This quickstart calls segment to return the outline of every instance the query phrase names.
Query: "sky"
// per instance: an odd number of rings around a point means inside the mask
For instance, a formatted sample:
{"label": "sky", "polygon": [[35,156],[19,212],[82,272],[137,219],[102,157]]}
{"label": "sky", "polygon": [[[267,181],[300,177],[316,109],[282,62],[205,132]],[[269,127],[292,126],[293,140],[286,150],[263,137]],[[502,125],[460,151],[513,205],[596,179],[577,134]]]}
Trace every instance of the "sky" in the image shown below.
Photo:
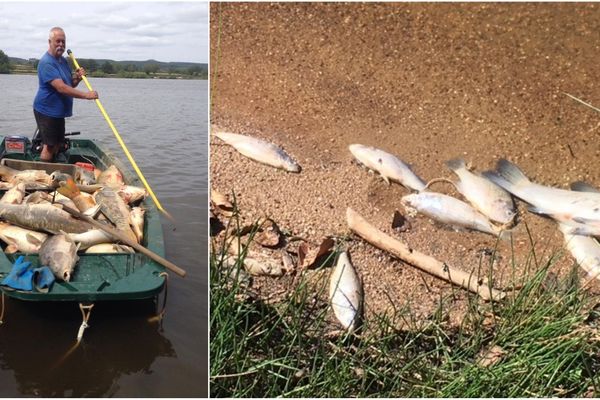
{"label": "sky", "polygon": [[117,61],[141,61],[151,59],[164,62],[187,62],[208,63],[209,55],[209,1],[126,2],[122,1],[108,2],[59,1],[55,2],[31,2],[27,1],[11,2],[0,1],[0,50],[11,57],[28,58],[40,58],[48,48],[48,40],[49,30],[56,25],[62,27],[66,33],[67,49],[71,49],[76,58],[110,59]]}

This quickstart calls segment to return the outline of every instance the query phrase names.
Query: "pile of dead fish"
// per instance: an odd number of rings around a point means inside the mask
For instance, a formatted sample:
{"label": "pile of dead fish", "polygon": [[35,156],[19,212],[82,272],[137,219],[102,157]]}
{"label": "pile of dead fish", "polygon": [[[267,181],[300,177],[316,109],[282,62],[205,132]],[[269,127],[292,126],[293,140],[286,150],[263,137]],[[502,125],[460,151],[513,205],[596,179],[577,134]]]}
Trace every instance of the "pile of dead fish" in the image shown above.
{"label": "pile of dead fish", "polygon": [[[496,170],[479,173],[474,172],[463,159],[452,159],[445,164],[460,179],[456,182],[445,179],[435,179],[427,183],[418,176],[409,165],[392,154],[376,148],[359,144],[351,144],[348,149],[359,163],[380,174],[387,183],[396,182],[414,192],[401,198],[401,203],[409,215],[419,213],[444,224],[471,229],[504,238],[508,237],[516,222],[517,211],[513,196],[527,203],[529,211],[554,219],[565,238],[566,246],[581,267],[592,277],[600,277],[600,245],[594,236],[600,236],[600,191],[582,182],[571,184],[571,191],[535,184],[514,164],[504,159],[498,161]],[[352,266],[347,252],[341,252],[330,279],[330,298],[335,315],[346,329],[353,331],[362,306],[362,286],[359,278]],[[262,163],[293,172],[300,172],[301,168],[290,156],[277,146],[249,136],[227,133],[213,134],[246,156]],[[431,190],[431,185],[441,181],[451,182],[465,200]]]}
{"label": "pile of dead fish", "polygon": [[59,280],[69,281],[73,274],[78,258],[77,252],[94,253],[134,253],[133,248],[116,243],[113,237],[83,220],[77,219],[62,208],[68,207],[95,218],[99,221],[114,226],[131,239],[139,243],[143,240],[144,209],[137,206],[146,196],[145,189],[124,184],[122,173],[113,165],[104,171],[87,169],[77,166],[77,173],[73,176],[57,171],[50,174],[42,170],[16,170],[0,164],[0,186],[7,191],[0,199],[0,240],[6,243],[5,253],[39,254],[40,265],[48,266]]}

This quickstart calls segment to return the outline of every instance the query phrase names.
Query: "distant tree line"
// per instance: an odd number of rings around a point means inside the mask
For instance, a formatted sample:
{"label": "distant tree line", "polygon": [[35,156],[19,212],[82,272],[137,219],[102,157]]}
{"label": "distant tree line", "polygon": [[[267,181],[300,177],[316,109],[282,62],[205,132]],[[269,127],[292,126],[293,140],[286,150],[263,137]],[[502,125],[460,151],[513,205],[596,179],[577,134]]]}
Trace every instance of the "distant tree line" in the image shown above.
{"label": "distant tree line", "polygon": [[[144,78],[156,76],[161,77],[171,77],[184,76],[204,79],[208,79],[208,69],[206,64],[176,63],[163,63],[148,61],[123,62],[108,60],[82,59],[78,59],[79,65],[85,68],[88,74],[95,77],[112,76],[127,78]],[[0,73],[5,74],[11,73],[11,71],[30,73],[36,72],[39,60],[35,59],[13,61],[0,49]]]}
{"label": "distant tree line", "polygon": [[0,74],[6,74],[10,73],[10,63],[9,58],[1,49],[0,52]]}

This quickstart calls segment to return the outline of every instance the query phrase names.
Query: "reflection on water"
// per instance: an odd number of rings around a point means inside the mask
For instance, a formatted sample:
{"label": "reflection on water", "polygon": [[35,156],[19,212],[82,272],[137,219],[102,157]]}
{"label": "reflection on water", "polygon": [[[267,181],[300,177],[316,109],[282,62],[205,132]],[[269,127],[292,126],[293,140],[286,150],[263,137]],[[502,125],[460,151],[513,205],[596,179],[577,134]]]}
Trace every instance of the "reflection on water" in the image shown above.
{"label": "reflection on water", "polygon": [[[162,335],[158,323],[148,323],[148,317],[153,315],[153,302],[99,303],[94,307],[90,322],[94,328],[86,332],[84,341],[69,353],[76,343],[75,338],[81,317],[78,307],[74,304],[31,303],[11,300],[6,310],[5,323],[0,330],[0,368],[13,371],[21,395],[52,397],[94,397],[115,395],[119,388],[117,382],[121,376],[139,372],[147,374],[151,372],[151,366],[157,357],[175,357],[176,353],[170,341]],[[48,336],[49,330],[54,335]],[[85,378],[80,378],[83,371]],[[81,371],[83,365],[87,370]],[[110,329],[109,335],[105,330]]]}
{"label": "reflection on water", "polygon": [[[90,79],[90,83],[99,93],[103,105],[163,207],[175,218],[174,223],[162,217],[167,259],[188,272],[184,279],[170,273],[167,308],[162,331],[146,320],[154,314],[153,302],[139,303],[120,302],[95,304],[83,342],[61,364],[52,369],[73,345],[82,317],[77,304],[45,304],[8,300],[4,324],[0,326],[0,396],[197,397],[207,396],[208,357],[207,330],[208,307],[207,268],[208,93],[207,81],[134,80],[120,79]],[[20,134],[30,137],[36,129],[31,106],[37,87],[37,78],[33,76],[0,75],[0,135]],[[128,165],[127,159],[93,101],[74,100],[74,117],[66,120],[67,131],[82,131],[81,137],[93,139]]]}

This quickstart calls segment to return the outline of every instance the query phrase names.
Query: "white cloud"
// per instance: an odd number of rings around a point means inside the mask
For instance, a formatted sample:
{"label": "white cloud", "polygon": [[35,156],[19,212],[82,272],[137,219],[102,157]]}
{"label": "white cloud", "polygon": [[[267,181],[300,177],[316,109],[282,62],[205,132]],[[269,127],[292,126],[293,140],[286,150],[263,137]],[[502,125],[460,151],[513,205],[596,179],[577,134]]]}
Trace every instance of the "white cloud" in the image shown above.
{"label": "white cloud", "polygon": [[39,58],[47,49],[48,30],[54,26],[64,27],[67,38],[67,48],[71,48],[76,56],[82,58],[104,58],[118,60],[143,60],[152,58],[161,61],[182,61],[207,63],[209,56],[208,24],[209,18],[209,2],[190,1],[186,2],[61,2],[0,2],[0,49],[10,56],[25,58]]}

